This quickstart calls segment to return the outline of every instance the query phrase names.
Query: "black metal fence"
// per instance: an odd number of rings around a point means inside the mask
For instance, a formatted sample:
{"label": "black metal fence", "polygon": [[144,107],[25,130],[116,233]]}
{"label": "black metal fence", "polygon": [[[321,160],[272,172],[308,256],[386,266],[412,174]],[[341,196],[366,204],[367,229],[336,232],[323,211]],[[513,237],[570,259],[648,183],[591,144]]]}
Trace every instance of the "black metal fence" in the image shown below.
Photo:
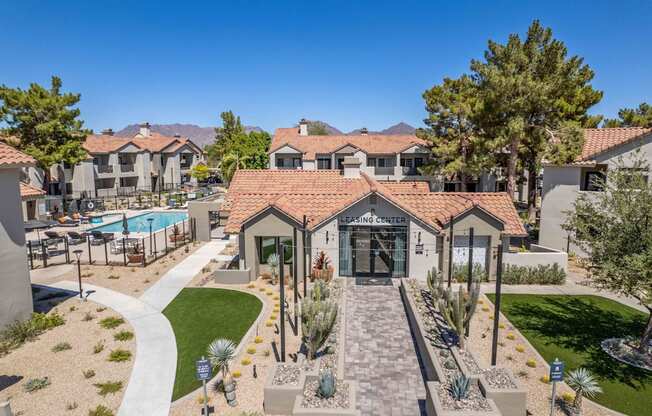
{"label": "black metal fence", "polygon": [[47,238],[27,242],[27,251],[30,269],[45,268],[49,266],[74,263],[79,260],[81,264],[92,265],[136,266],[145,267],[163,257],[169,253],[196,241],[196,220],[191,217],[180,222],[162,229],[155,232],[138,233],[134,236],[93,231],[87,232],[70,232]]}

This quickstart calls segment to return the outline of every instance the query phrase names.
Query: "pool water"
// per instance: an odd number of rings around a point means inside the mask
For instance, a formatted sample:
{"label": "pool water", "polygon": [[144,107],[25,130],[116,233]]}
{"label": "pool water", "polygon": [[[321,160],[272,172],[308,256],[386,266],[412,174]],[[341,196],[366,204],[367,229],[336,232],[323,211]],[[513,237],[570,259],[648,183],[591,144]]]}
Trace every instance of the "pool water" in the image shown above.
{"label": "pool water", "polygon": [[[173,225],[189,218],[186,212],[151,212],[132,217],[127,219],[129,233],[144,233],[149,232],[149,218],[153,218],[152,225],[152,231],[154,232]],[[92,228],[91,231],[98,231],[110,233],[117,233],[123,231],[123,224],[121,218],[118,221],[102,226]]]}

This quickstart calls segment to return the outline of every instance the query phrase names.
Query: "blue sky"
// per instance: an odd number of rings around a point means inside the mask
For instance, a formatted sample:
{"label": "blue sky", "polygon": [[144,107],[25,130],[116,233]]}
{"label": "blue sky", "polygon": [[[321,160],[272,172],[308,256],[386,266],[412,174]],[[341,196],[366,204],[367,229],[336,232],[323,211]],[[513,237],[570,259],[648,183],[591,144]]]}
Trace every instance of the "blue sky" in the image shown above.
{"label": "blue sky", "polygon": [[652,101],[652,1],[445,1],[253,1],[171,2],[55,1],[44,2],[0,0],[0,26],[3,40],[0,84],[25,87],[31,82],[48,83],[52,73],[61,76],[66,90],[82,93],[81,111],[88,127],[98,130],[109,127],[116,129],[135,122],[217,124],[220,112],[229,108],[241,116],[246,124],[260,126],[268,130],[294,124],[301,117],[324,120],[345,131],[364,126],[376,130],[401,121],[420,126],[425,115],[421,93],[447,76],[455,77],[468,70],[470,59],[481,58],[488,39],[504,42],[510,32],[524,33],[532,19],[538,18],[566,43],[571,54],[582,55],[596,72],[594,85],[605,92],[604,100],[591,111],[614,117],[619,108]]}

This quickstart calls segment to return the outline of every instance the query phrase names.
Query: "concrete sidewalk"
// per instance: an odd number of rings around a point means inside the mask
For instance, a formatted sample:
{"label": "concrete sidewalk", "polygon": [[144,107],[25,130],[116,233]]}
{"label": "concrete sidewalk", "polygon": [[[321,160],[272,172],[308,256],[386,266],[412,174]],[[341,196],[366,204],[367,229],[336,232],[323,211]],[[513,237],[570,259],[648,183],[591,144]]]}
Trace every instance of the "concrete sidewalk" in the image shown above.
{"label": "concrete sidewalk", "polygon": [[[106,306],[114,310],[125,318],[133,327],[135,332],[137,349],[133,369],[117,416],[134,416],[138,415],[159,416],[167,416],[169,412],[176,370],[177,354],[175,338],[171,325],[165,317],[157,310],[136,298],[108,289],[84,283],[83,288],[84,292],[90,292],[88,299]],[[78,283],[69,281],[62,281],[49,286],[71,291],[78,293]]]}
{"label": "concrete sidewalk", "polygon": [[229,241],[228,239],[209,242],[192,254],[188,256],[180,263],[171,269],[164,275],[160,278],[158,282],[145,291],[139,299],[153,308],[158,311],[163,311],[166,307],[178,294],[201,270],[205,266],[214,258],[218,258],[219,253],[225,248]]}

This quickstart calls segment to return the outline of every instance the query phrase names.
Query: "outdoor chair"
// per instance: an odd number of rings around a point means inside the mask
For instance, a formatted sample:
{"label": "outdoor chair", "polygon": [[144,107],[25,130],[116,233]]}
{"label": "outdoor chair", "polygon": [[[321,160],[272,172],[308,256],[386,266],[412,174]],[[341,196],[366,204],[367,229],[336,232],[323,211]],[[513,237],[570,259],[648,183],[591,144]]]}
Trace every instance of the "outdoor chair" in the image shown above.
{"label": "outdoor chair", "polygon": [[63,240],[64,238],[64,236],[60,235],[58,232],[54,231],[45,231],[44,233],[48,238],[49,239],[58,239]]}
{"label": "outdoor chair", "polygon": [[90,241],[91,245],[100,245],[104,244],[105,240],[104,235],[102,232],[98,231],[91,231],[90,236]]}
{"label": "outdoor chair", "polygon": [[72,231],[68,231],[70,232],[67,232],[68,238],[68,243],[71,245],[75,245],[80,244],[86,241],[86,236],[83,235],[77,232]]}
{"label": "outdoor chair", "polygon": [[63,216],[58,219],[58,226],[67,227],[73,227],[79,225],[79,221],[76,221],[71,218],[67,216]]}

